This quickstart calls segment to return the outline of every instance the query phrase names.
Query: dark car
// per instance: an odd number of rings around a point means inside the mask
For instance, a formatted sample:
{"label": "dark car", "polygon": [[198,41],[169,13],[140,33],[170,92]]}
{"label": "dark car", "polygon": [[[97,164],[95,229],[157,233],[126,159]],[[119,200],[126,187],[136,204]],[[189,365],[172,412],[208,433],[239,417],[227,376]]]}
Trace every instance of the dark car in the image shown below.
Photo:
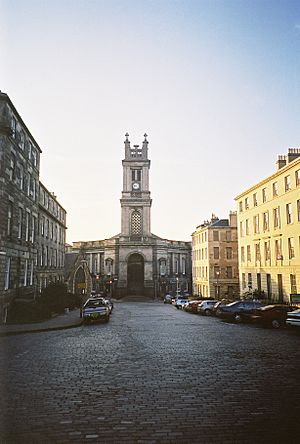
{"label": "dark car", "polygon": [[280,304],[273,304],[271,305],[267,305],[263,307],[256,309],[249,315],[249,319],[254,322],[277,329],[285,325],[287,317],[287,313],[295,309],[296,308],[288,305]]}
{"label": "dark car", "polygon": [[224,299],[221,300],[215,303],[212,309],[212,315],[217,316],[219,316],[220,310],[221,307],[230,303],[233,302],[232,300]]}
{"label": "dark car", "polygon": [[239,322],[246,320],[247,316],[253,312],[253,310],[260,308],[263,305],[259,301],[251,300],[242,300],[240,301],[236,301],[226,305],[219,307],[218,312],[218,316],[225,319],[232,320]]}

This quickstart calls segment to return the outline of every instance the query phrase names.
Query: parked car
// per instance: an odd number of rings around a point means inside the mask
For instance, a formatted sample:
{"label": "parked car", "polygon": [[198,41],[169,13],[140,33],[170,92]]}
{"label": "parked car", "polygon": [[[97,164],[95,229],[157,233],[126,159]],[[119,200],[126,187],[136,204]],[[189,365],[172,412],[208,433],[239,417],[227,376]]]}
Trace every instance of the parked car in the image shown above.
{"label": "parked car", "polygon": [[182,308],[186,311],[189,312],[193,313],[197,313],[198,305],[203,301],[199,300],[189,300],[184,304]]}
{"label": "parked car", "polygon": [[218,317],[220,310],[221,307],[230,303],[234,301],[231,300],[223,299],[221,300],[216,302],[213,307],[212,310],[212,314]]}
{"label": "parked car", "polygon": [[218,316],[225,319],[232,320],[237,322],[241,322],[247,318],[245,317],[254,311],[256,309],[262,307],[262,305],[259,301],[251,300],[243,300],[239,301],[236,301],[226,305],[219,307],[218,312]]}
{"label": "parked car", "polygon": [[165,305],[166,303],[171,304],[172,302],[172,296],[170,294],[166,294],[164,297],[163,301]]}
{"label": "parked car", "polygon": [[185,298],[181,296],[177,298],[176,298],[174,306],[178,309],[182,309],[183,305],[190,300],[186,298]]}
{"label": "parked car", "polygon": [[252,313],[249,314],[249,319],[253,322],[257,323],[277,329],[285,325],[287,317],[287,313],[295,308],[289,305],[279,304],[270,304],[272,305],[267,305],[260,308],[255,309]]}
{"label": "parked car", "polygon": [[109,321],[110,313],[110,309],[108,305],[103,298],[95,299],[97,298],[91,298],[86,301],[82,309],[82,315],[84,324],[85,323],[89,323],[103,320],[103,321],[107,322]]}
{"label": "parked car", "polygon": [[287,314],[286,324],[290,326],[296,326],[300,327],[300,309],[296,309],[296,310],[289,312]]}
{"label": "parked car", "polygon": [[217,301],[215,300],[205,300],[198,304],[197,310],[198,312],[199,313],[203,315],[210,316],[213,314],[213,308]]}

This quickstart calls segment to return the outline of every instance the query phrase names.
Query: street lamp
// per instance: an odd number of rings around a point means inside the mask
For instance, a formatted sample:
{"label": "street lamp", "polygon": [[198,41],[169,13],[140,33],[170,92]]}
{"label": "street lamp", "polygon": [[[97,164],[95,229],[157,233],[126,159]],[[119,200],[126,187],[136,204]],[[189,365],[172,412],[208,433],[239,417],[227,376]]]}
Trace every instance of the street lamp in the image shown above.
{"label": "street lamp", "polygon": [[179,278],[180,277],[176,276],[176,293],[178,297],[179,291]]}
{"label": "street lamp", "polygon": [[217,278],[216,285],[216,294],[218,300],[220,295],[219,281],[220,271],[216,271],[216,280]]}

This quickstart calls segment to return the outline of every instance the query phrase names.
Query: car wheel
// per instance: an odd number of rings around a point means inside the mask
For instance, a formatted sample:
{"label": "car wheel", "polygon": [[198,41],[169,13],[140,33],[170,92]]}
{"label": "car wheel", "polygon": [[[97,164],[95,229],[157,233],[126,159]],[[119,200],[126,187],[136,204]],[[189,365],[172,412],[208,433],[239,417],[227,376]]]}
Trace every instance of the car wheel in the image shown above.
{"label": "car wheel", "polygon": [[279,320],[275,319],[273,319],[271,323],[271,327],[275,329],[279,329],[281,326],[281,324]]}
{"label": "car wheel", "polygon": [[208,309],[206,309],[204,313],[205,313],[206,316],[211,316],[211,311]]}
{"label": "car wheel", "polygon": [[217,309],[215,313],[216,316],[219,317],[221,313],[221,310],[219,309]]}
{"label": "car wheel", "polygon": [[240,323],[242,322],[242,316],[240,314],[236,313],[234,316],[234,318],[235,322]]}

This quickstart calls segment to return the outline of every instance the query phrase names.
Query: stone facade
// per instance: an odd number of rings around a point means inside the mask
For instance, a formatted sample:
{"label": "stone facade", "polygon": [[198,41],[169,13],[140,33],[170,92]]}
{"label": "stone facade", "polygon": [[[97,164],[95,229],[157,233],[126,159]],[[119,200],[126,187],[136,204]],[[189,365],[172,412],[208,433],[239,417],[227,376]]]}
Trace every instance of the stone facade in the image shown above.
{"label": "stone facade", "polygon": [[[121,233],[109,239],[86,242],[74,242],[72,252],[67,255],[66,261],[67,277],[70,291],[87,293],[91,290],[104,291],[118,298],[128,295],[133,295],[155,297],[161,296],[167,292],[191,291],[191,243],[163,239],[151,233],[151,206],[152,202],[149,187],[149,177],[150,161],[148,157],[148,145],[147,136],[145,134],[141,149],[137,144],[131,147],[128,134],[126,134],[125,147],[125,157],[122,162],[123,170],[123,187],[121,199]],[[88,267],[90,277],[87,276],[86,267]],[[75,268],[81,277],[76,276]]]}
{"label": "stone facade", "polygon": [[64,282],[65,252],[66,218],[66,212],[63,207],[59,204],[55,195],[47,190],[47,188],[40,182],[39,191],[39,239],[37,265],[36,271],[37,273],[37,285],[39,292],[50,283],[58,281]]}
{"label": "stone facade", "polygon": [[[42,151],[9,98],[6,94],[0,92],[0,322],[6,322],[7,310],[11,301],[15,298],[34,298],[38,293],[38,278],[39,270],[38,265],[40,245],[40,190],[41,186],[39,180],[40,155]],[[60,274],[62,280],[63,276],[62,270]]]}
{"label": "stone facade", "polygon": [[227,298],[233,299],[239,295],[238,260],[237,225],[237,216],[235,212],[231,212],[228,219],[219,219],[213,215],[210,221],[206,221],[198,227],[192,235],[193,288],[195,294],[206,298],[211,297],[217,299]]}
{"label": "stone facade", "polygon": [[256,290],[260,295],[263,291],[265,297],[271,300],[289,302],[291,294],[300,293],[300,149],[291,148],[286,156],[279,156],[277,163],[277,171],[273,174],[239,195],[235,198],[238,208],[239,247],[240,281],[241,292]]}

